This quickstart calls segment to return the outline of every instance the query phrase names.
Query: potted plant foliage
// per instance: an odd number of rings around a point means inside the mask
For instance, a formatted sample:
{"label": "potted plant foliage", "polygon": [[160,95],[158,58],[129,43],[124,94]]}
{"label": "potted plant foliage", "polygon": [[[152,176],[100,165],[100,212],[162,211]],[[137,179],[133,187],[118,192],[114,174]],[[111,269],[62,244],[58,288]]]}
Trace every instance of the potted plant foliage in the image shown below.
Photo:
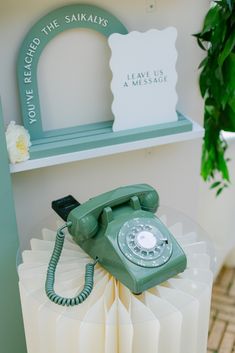
{"label": "potted plant foliage", "polygon": [[222,130],[235,132],[235,0],[219,0],[214,2],[206,15],[202,29],[200,33],[195,34],[199,45],[207,54],[199,67],[201,69],[199,82],[201,94],[204,99],[204,123],[205,133],[202,152],[201,174],[204,180],[212,183],[211,188],[215,189],[218,196],[229,184],[229,173],[227,163],[229,160],[226,156],[227,144],[222,135]]}

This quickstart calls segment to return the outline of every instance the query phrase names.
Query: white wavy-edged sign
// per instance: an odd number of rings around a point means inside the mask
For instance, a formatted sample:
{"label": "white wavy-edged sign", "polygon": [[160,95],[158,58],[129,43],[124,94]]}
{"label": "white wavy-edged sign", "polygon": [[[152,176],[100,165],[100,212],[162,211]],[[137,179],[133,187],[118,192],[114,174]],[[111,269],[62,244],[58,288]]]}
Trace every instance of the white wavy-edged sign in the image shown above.
{"label": "white wavy-edged sign", "polygon": [[111,83],[111,88],[114,98],[112,106],[114,117],[113,131],[117,131],[177,121],[178,119],[176,111],[177,97],[176,89],[177,77],[176,67],[177,55],[175,44],[177,36],[177,30],[173,27],[169,27],[163,30],[152,29],[144,33],[135,31],[123,35],[116,33],[111,35],[108,40],[111,51],[110,67],[112,71],[113,75]]}

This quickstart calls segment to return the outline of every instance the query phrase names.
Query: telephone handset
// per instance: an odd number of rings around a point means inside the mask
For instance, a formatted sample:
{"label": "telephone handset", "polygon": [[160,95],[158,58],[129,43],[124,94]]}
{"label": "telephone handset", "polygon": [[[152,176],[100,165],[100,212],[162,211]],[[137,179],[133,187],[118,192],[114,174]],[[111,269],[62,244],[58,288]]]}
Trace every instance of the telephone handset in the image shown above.
{"label": "telephone handset", "polygon": [[[138,184],[119,188],[95,197],[80,205],[70,195],[64,203],[59,200],[53,202],[52,206],[60,216],[65,210],[67,221],[66,225],[75,242],[96,261],[92,264],[88,264],[86,269],[85,284],[83,291],[76,298],[67,298],[59,297],[54,291],[54,274],[62,249],[64,236],[62,228],[57,233],[57,249],[55,248],[48,269],[46,285],[46,291],[49,298],[59,304],[66,305],[73,305],[78,304],[85,300],[92,290],[93,282],[94,267],[97,262],[134,293],[138,294],[185,270],[187,261],[185,254],[171,233],[155,214],[159,204],[159,198],[155,189],[146,184]],[[58,210],[58,205],[62,205],[63,210]]]}
{"label": "telephone handset", "polygon": [[99,232],[99,228],[103,227],[112,221],[113,213],[115,214],[115,210],[119,209],[123,214],[128,213],[132,213],[132,211],[141,209],[153,213],[157,211],[159,200],[158,195],[156,191],[147,185],[140,184],[140,185],[121,187],[112,191],[110,191],[91,199],[90,200],[71,211],[68,216],[68,221],[73,222],[69,230],[70,234],[75,237],[75,241],[79,244],[84,240],[87,240],[93,237]]}

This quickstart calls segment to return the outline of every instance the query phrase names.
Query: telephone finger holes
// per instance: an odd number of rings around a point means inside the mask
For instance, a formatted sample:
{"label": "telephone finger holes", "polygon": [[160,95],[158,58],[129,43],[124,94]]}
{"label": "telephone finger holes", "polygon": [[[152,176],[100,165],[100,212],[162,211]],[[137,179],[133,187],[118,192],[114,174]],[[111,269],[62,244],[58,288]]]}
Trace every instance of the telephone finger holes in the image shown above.
{"label": "telephone finger holes", "polygon": [[170,240],[166,234],[162,234],[159,228],[159,223],[156,219],[152,218],[136,218],[126,222],[122,226],[118,235],[118,242],[120,249],[125,256],[131,261],[136,264],[145,267],[154,267],[162,265],[168,261],[172,253],[172,245]]}

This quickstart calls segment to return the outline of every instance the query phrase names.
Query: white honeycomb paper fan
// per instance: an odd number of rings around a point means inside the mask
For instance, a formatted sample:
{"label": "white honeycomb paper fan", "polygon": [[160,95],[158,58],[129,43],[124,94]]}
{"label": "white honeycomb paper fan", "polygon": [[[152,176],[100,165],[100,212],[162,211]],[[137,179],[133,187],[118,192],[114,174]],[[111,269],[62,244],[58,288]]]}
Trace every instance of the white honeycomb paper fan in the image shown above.
{"label": "white honeycomb paper fan", "polygon": [[[45,280],[48,263],[55,243],[56,232],[48,229],[42,229],[42,239],[31,239],[31,250],[24,251],[22,255],[23,262],[18,266],[20,292],[28,353],[154,353],[206,353],[211,291],[213,276],[210,267],[211,260],[207,242],[202,240],[195,231],[183,232],[183,224],[179,222],[168,226],[170,231],[175,237],[187,255],[187,269],[183,272],[161,284],[154,287],[137,296],[133,294],[100,266],[96,265],[93,291],[86,301],[76,307],[65,307],[57,305],[49,301],[45,293]],[[56,272],[55,291],[64,296],[74,296],[81,290],[84,284],[84,277],[85,265],[92,260],[73,240],[67,231],[62,253]],[[164,214],[161,219],[167,226],[167,218]]]}

